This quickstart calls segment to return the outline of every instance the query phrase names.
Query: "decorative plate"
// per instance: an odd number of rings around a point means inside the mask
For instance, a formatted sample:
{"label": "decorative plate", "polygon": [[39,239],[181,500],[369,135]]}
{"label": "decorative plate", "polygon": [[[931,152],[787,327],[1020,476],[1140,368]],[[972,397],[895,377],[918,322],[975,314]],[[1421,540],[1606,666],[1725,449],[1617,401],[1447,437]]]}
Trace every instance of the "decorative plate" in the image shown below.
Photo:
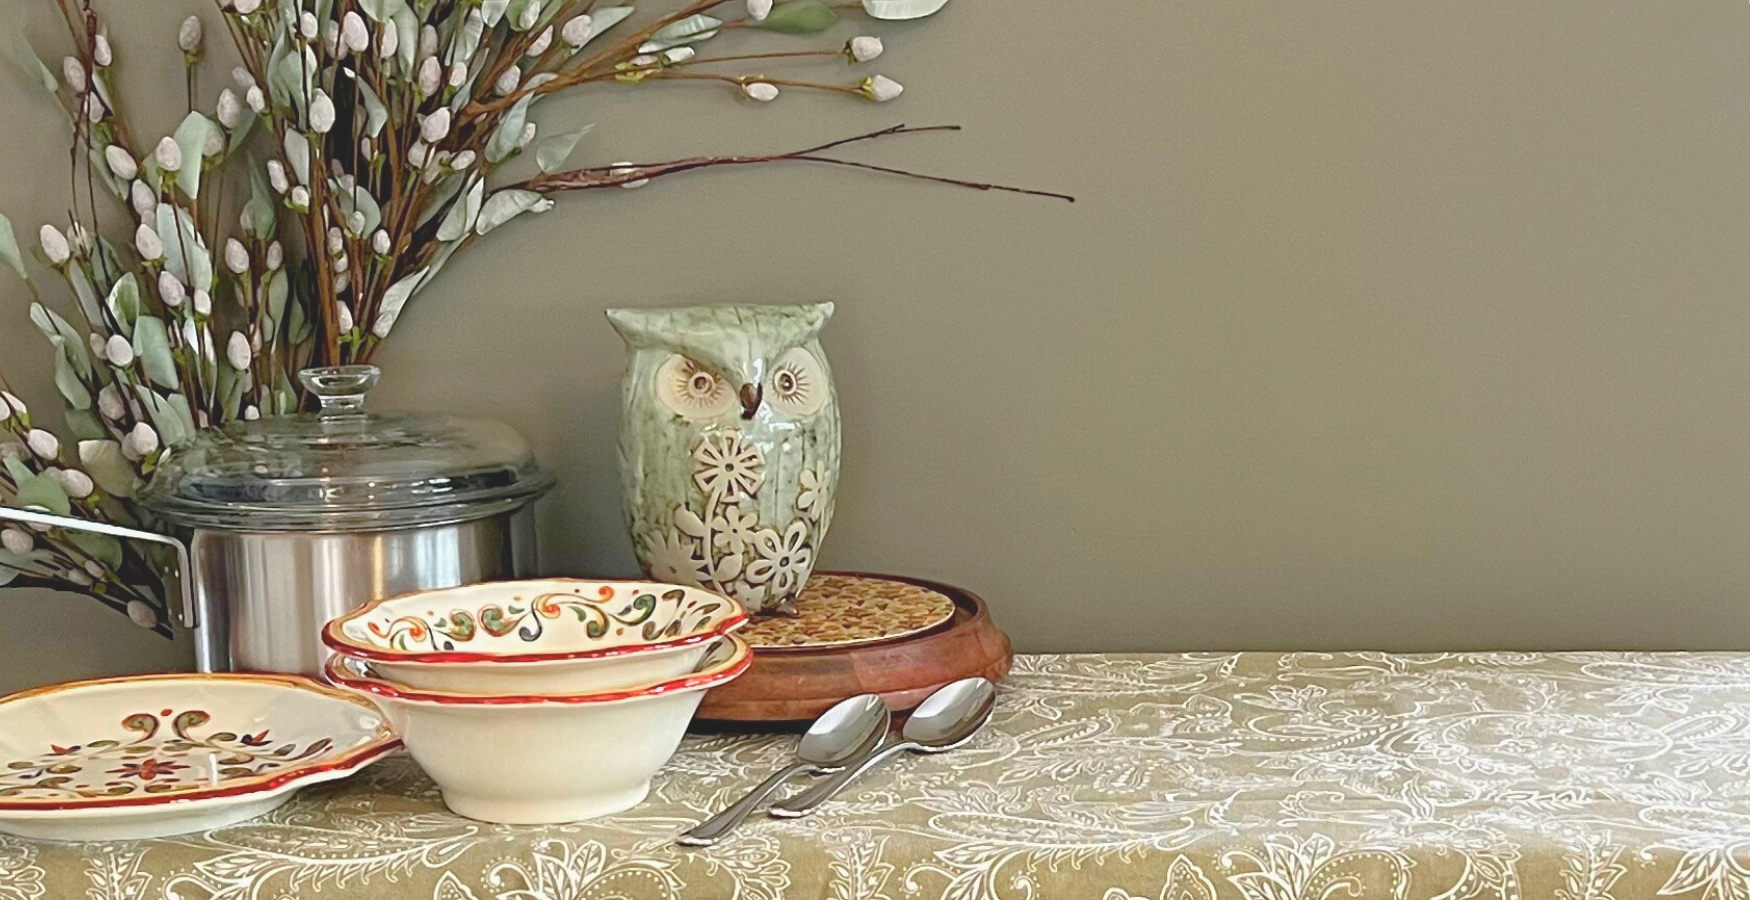
{"label": "decorative plate", "polygon": [[651,582],[542,579],[523,581],[488,582],[406,594],[373,602],[327,624],[321,637],[337,653],[369,660],[394,663],[522,663],[603,658],[702,643],[733,631],[748,619],[740,603],[701,588]]}
{"label": "decorative plate", "polygon": [[299,676],[255,674],[170,674],[83,681],[34,689],[0,699],[0,831],[53,840],[111,840],[147,838],[211,829],[260,815],[282,804],[301,786],[342,778],[400,745],[373,704]]}
{"label": "decorative plate", "polygon": [[918,584],[884,578],[842,574],[814,574],[795,603],[798,613],[796,617],[768,616],[754,620],[740,633],[758,650],[803,649],[852,646],[891,640],[925,632],[947,623],[955,614],[955,602],[943,593]]}

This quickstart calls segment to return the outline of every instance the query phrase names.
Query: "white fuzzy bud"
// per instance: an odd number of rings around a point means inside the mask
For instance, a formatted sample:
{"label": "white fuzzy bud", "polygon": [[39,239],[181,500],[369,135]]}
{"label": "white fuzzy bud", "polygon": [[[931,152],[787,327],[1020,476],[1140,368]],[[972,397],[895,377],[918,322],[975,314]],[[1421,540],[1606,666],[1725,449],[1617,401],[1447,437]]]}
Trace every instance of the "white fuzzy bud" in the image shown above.
{"label": "white fuzzy bud", "polygon": [[33,453],[44,459],[52,459],[57,458],[60,450],[60,443],[57,437],[50,432],[40,429],[31,429],[26,436],[26,444]]}
{"label": "white fuzzy bud", "polygon": [[423,118],[420,128],[421,137],[427,144],[436,144],[440,142],[448,135],[451,124],[451,112],[446,108],[441,108]]}
{"label": "white fuzzy bud", "polygon": [[439,35],[434,25],[426,24],[420,28],[417,46],[417,55],[421,57],[433,56],[437,52],[439,41]]}
{"label": "white fuzzy bud", "polygon": [[110,43],[105,35],[99,34],[94,37],[93,44],[93,55],[94,63],[99,67],[107,67],[113,63],[113,53]]}
{"label": "white fuzzy bud", "polygon": [[227,239],[224,249],[224,260],[228,269],[235,275],[244,275],[250,270],[250,259],[248,251],[241,241],[233,237]]}
{"label": "white fuzzy bud", "polygon": [[197,315],[202,316],[209,316],[212,311],[212,300],[210,295],[206,290],[196,289],[191,295],[191,303]]}
{"label": "white fuzzy bud", "polygon": [[[148,629],[156,628],[158,624],[158,616],[156,612],[148,603],[137,599],[129,601],[126,607],[126,611],[129,618],[137,627]],[[247,0],[253,10],[260,0]],[[238,0],[238,7],[242,7],[246,0]]]}
{"label": "white fuzzy bud", "polygon": [[465,150],[456,154],[450,160],[449,165],[452,169],[459,170],[463,170],[472,166],[476,159],[475,151],[471,150]]}
{"label": "white fuzzy bud", "polygon": [[348,233],[354,236],[362,236],[366,225],[366,218],[363,212],[355,210],[347,215],[346,222],[346,229]]}
{"label": "white fuzzy bud", "polygon": [[270,184],[275,191],[283,194],[291,187],[285,166],[278,160],[270,160],[267,164],[267,170]]}
{"label": "white fuzzy bud", "polygon": [[341,27],[341,43],[351,53],[362,53],[369,47],[369,33],[363,18],[355,11],[349,10],[343,19]]}
{"label": "white fuzzy bud", "polygon": [[749,98],[762,102],[769,102],[776,99],[779,95],[779,91],[776,86],[766,82],[752,82],[743,85],[743,91]]}
{"label": "white fuzzy bud", "polygon": [[262,0],[234,0],[234,8],[236,12],[243,15],[247,15],[252,13],[260,7]]}
{"label": "white fuzzy bud", "polygon": [[242,410],[242,416],[245,421],[254,421],[260,419],[260,409],[254,404],[249,404]]}
{"label": "white fuzzy bud", "polygon": [[637,67],[648,67],[653,65],[657,62],[658,58],[655,54],[638,54],[629,60],[630,65]]}
{"label": "white fuzzy bud", "polygon": [[246,89],[245,101],[251,110],[257,114],[265,114],[267,110],[266,96],[259,86],[253,85]]}
{"label": "white fuzzy bud", "polygon": [[96,92],[84,95],[82,106],[88,121],[92,123],[98,123],[107,115],[107,109]]}
{"label": "white fuzzy bud", "polygon": [[193,54],[198,53],[201,47],[203,35],[203,28],[201,20],[198,16],[191,15],[183,21],[179,29],[177,42],[180,49],[186,54]]}
{"label": "white fuzzy bud", "polygon": [[868,62],[880,56],[884,49],[884,45],[880,38],[872,36],[859,36],[851,39],[847,45],[847,50],[852,59],[858,62]]}
{"label": "white fuzzy bud", "polygon": [[154,216],[157,205],[156,193],[142,180],[135,180],[130,186],[130,201],[133,209],[138,217],[143,219]]}
{"label": "white fuzzy bud", "polygon": [[226,143],[223,131],[219,129],[208,129],[205,136],[202,149],[202,155],[206,157],[216,157],[224,151]]}
{"label": "white fuzzy bud", "polygon": [[389,235],[385,229],[378,229],[373,235],[371,241],[372,248],[375,253],[379,255],[388,255],[391,249],[391,240]]}
{"label": "white fuzzy bud", "polygon": [[319,24],[313,13],[309,11],[305,11],[300,14],[298,21],[298,29],[301,36],[307,40],[315,39],[319,32]]}
{"label": "white fuzzy bud", "polygon": [[238,89],[246,91],[249,88],[257,85],[252,74],[245,66],[236,66],[231,71],[232,78]]}
{"label": "white fuzzy bud", "polygon": [[248,369],[253,359],[253,352],[246,336],[241,331],[233,331],[227,342],[226,353],[227,360],[234,369],[241,371]]}
{"label": "white fuzzy bud", "polygon": [[666,49],[661,55],[664,63],[671,65],[685,62],[693,58],[696,54],[696,50],[689,45]]}
{"label": "white fuzzy bud", "polygon": [[545,53],[550,46],[553,38],[553,27],[548,24],[538,35],[525,52],[525,56],[538,57]]}
{"label": "white fuzzy bud", "polygon": [[350,269],[350,260],[348,256],[342,254],[335,257],[333,264],[333,270],[338,274],[342,274],[347,273]]}
{"label": "white fuzzy bud", "polygon": [[339,56],[341,51],[340,43],[341,39],[340,24],[334,20],[328,20],[322,23],[320,43],[325,53],[330,56]]}
{"label": "white fuzzy bud", "polygon": [[225,129],[233,129],[240,123],[242,112],[242,105],[234,91],[229,88],[224,88],[218,97],[215,109],[216,118]]}
{"label": "white fuzzy bud", "polygon": [[70,258],[71,250],[66,238],[61,232],[52,225],[44,224],[39,231],[39,241],[45,255],[53,265],[59,265],[66,262]]}
{"label": "white fuzzy bud", "polygon": [[468,71],[468,67],[461,63],[456,63],[450,67],[448,77],[448,83],[451,88],[459,88],[467,81]]}
{"label": "white fuzzy bud", "polygon": [[866,79],[862,86],[862,91],[867,98],[876,102],[886,102],[899,96],[905,90],[899,83],[883,75],[877,75]]}
{"label": "white fuzzy bud", "polygon": [[95,491],[95,486],[89,475],[76,469],[62,469],[57,480],[68,496],[74,499],[83,499],[90,496]]}
{"label": "white fuzzy bud", "polygon": [[580,48],[589,41],[593,34],[593,25],[591,17],[587,14],[581,14],[568,20],[561,28],[561,38],[565,43],[573,48]]}
{"label": "white fuzzy bud", "polygon": [[82,569],[69,569],[60,573],[60,578],[63,580],[80,587],[89,586],[92,582],[92,577]]}
{"label": "white fuzzy bud", "polygon": [[299,210],[307,209],[311,198],[308,189],[300,185],[292,187],[289,195],[292,205]]}
{"label": "white fuzzy bud", "polygon": [[494,88],[499,95],[508,95],[515,91],[520,83],[522,74],[520,67],[516,65],[512,65],[503,72],[495,83]]}
{"label": "white fuzzy bud", "polygon": [[100,361],[107,361],[107,342],[106,338],[99,334],[91,332],[88,336],[88,345],[93,356]]}
{"label": "white fuzzy bud", "polygon": [[423,166],[429,158],[430,148],[421,141],[416,140],[409,148],[407,154],[409,163],[416,168]]}
{"label": "white fuzzy bud", "polygon": [[174,308],[180,307],[186,299],[186,290],[183,284],[173,275],[168,271],[162,271],[158,279],[158,288],[160,299],[167,307]]}
{"label": "white fuzzy bud", "polygon": [[269,245],[266,251],[264,264],[269,271],[279,270],[283,262],[283,249],[281,243],[276,240]]}
{"label": "white fuzzy bud", "polygon": [[68,56],[63,59],[63,76],[68,86],[73,93],[82,93],[87,90],[88,84],[84,67],[79,58]]}
{"label": "white fuzzy bud", "polygon": [[381,59],[386,60],[393,58],[396,54],[399,46],[399,31],[392,23],[386,23],[381,30],[378,42],[378,54]]}
{"label": "white fuzzy bud", "polygon": [[160,259],[163,255],[163,245],[159,236],[153,228],[145,223],[141,223],[136,230],[135,239],[135,247],[143,260],[150,261]]}
{"label": "white fuzzy bud", "polygon": [[774,5],[773,0],[746,0],[746,6],[749,17],[756,21],[762,21],[769,15]]}
{"label": "white fuzzy bud", "polygon": [[128,340],[123,335],[111,335],[107,340],[105,357],[108,362],[114,366],[124,368],[132,364],[135,358],[134,350]]}
{"label": "white fuzzy bud", "polygon": [[[519,30],[525,31],[533,27],[539,21],[539,17],[542,11],[542,4],[535,2],[525,3],[519,12],[515,27]],[[469,15],[479,15],[475,11]]]}
{"label": "white fuzzy bud", "polygon": [[534,140],[537,130],[537,125],[533,122],[526,122],[520,135],[517,142],[517,149],[520,151],[527,148]]}
{"label": "white fuzzy bud", "polygon": [[334,126],[336,118],[336,111],[333,101],[325,91],[318,88],[309,106],[308,116],[311,129],[318,134],[325,134]]}
{"label": "white fuzzy bud", "polygon": [[[610,174],[618,176],[634,172],[637,168],[629,161],[622,161],[613,164]],[[632,189],[644,186],[650,181],[646,177],[620,184],[621,188]]]}
{"label": "white fuzzy bud", "polygon": [[344,245],[344,236],[340,228],[335,226],[331,226],[326,233],[326,242],[327,252],[331,255],[337,255],[342,252]]}
{"label": "white fuzzy bud", "polygon": [[336,317],[337,325],[342,334],[352,331],[355,323],[351,309],[345,302],[336,302]]}
{"label": "white fuzzy bud", "polygon": [[0,420],[4,420],[14,414],[22,416],[28,412],[28,407],[18,396],[5,391],[0,391]]}
{"label": "white fuzzy bud", "polygon": [[103,386],[99,392],[97,403],[100,412],[107,420],[118,420],[126,414],[126,406],[117,387],[113,384]]}
{"label": "white fuzzy bud", "polygon": [[18,556],[22,556],[31,552],[34,548],[35,539],[28,531],[16,528],[7,528],[0,531],[0,544],[8,551]]}
{"label": "white fuzzy bud", "polygon": [[417,86],[421,96],[431,96],[436,94],[439,90],[442,78],[441,66],[435,56],[427,56],[420,63],[417,75]]}
{"label": "white fuzzy bud", "polygon": [[378,155],[375,146],[370,137],[364,137],[360,139],[359,146],[360,154],[367,162],[374,161]]}
{"label": "white fuzzy bud", "polygon": [[155,158],[161,169],[168,172],[180,170],[183,161],[181,149],[174,139],[168,137],[163,137],[154,150]]}
{"label": "white fuzzy bud", "polygon": [[122,442],[124,451],[132,450],[133,458],[144,458],[159,448],[159,438],[155,430],[148,424],[142,421],[137,423]]}

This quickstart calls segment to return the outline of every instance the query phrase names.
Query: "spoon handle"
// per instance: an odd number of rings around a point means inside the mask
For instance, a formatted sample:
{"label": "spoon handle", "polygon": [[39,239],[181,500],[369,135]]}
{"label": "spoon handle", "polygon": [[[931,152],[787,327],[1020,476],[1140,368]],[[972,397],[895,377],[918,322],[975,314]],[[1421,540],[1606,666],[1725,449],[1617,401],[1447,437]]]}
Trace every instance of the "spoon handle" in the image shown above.
{"label": "spoon handle", "polygon": [[825,781],[814,785],[795,796],[773,805],[768,811],[771,816],[782,818],[799,818],[809,814],[822,803],[832,798],[857,777],[904,750],[916,749],[919,745],[911,741],[900,740],[888,743]]}
{"label": "spoon handle", "polygon": [[759,784],[740,800],[706,821],[679,836],[676,842],[688,846],[711,846],[738,826],[769,796],[786,782],[799,773],[816,771],[820,768],[812,764],[799,762],[788,766],[774,773]]}

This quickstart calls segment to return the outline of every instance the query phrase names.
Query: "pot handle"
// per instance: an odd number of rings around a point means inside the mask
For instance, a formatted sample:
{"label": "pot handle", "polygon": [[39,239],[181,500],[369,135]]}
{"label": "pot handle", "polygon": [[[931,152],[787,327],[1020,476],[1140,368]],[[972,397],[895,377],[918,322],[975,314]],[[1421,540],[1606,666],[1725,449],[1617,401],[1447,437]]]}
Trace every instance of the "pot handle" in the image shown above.
{"label": "pot handle", "polygon": [[[173,547],[176,557],[182,625],[198,632],[203,624],[194,595],[191,565],[187,545],[173,537],[112,524],[9,507],[0,506],[0,519],[102,534],[114,537],[148,541]],[[215,661],[210,650],[203,650],[209,642],[197,640],[197,668],[203,672],[215,671]]]}

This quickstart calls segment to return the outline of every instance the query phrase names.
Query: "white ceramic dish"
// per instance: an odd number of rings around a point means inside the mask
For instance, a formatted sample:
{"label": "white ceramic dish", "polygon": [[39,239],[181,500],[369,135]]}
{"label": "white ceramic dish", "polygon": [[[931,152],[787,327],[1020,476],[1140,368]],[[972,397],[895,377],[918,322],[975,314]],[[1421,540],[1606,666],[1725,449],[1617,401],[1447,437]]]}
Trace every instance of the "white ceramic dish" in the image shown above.
{"label": "white ceramic dish", "polygon": [[77,682],[30,690],[0,699],[0,831],[34,838],[71,841],[141,839],[212,829],[264,814],[286,801],[299,787],[345,777],[400,745],[381,715],[369,702],[298,676],[226,674],[170,674]]}
{"label": "white ceramic dish", "polygon": [[675,752],[706,690],[739,676],[752,662],[751,647],[731,635],[714,641],[695,671],[680,678],[620,691],[572,696],[487,696],[414,690],[369,674],[369,664],[337,655],[328,662],[329,679],[349,689],[362,691],[375,700],[400,734],[414,760],[435,780],[448,807],[462,816],[498,823],[538,824],[579,821],[624,811],[644,800],[653,776]]}
{"label": "white ceramic dish", "polygon": [[584,694],[678,678],[695,670],[711,642],[745,624],[748,614],[738,602],[701,588],[649,582],[544,579],[483,583],[407,594],[377,601],[329,622],[322,633],[325,644],[339,654],[369,661],[382,677],[416,689],[471,694]]}

